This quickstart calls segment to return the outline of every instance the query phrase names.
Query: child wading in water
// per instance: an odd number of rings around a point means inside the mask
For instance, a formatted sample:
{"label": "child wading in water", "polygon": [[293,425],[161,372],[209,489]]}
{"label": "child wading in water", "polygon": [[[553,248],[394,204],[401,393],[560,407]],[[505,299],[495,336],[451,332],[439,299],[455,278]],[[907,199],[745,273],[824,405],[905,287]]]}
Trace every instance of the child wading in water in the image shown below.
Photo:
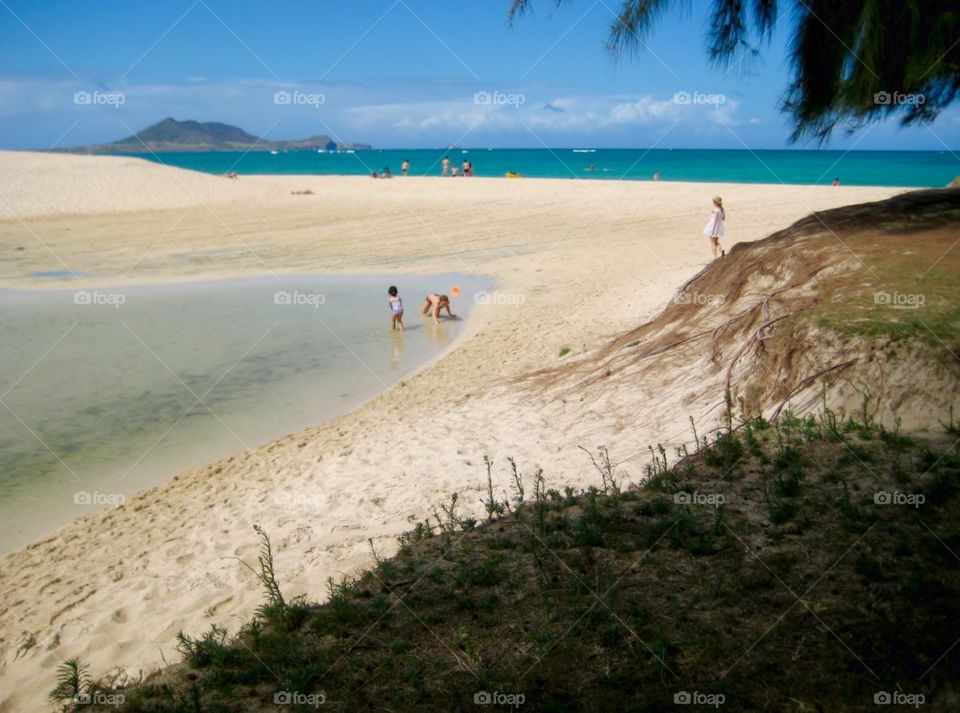
{"label": "child wading in water", "polygon": [[719,240],[724,234],[724,229],[725,211],[723,207],[721,196],[715,196],[713,199],[713,208],[711,216],[703,232],[709,237],[714,260],[718,257],[718,248],[722,255],[725,255],[725,251],[720,248]]}
{"label": "child wading in water", "polygon": [[402,332],[404,328],[402,320],[403,316],[403,306],[402,301],[398,294],[398,290],[396,286],[390,286],[388,290],[388,296],[387,301],[392,313],[391,329],[394,330],[398,328]]}
{"label": "child wading in water", "polygon": [[436,293],[432,293],[426,296],[422,314],[426,315],[432,313],[433,322],[439,324],[439,318],[441,310],[445,309],[451,319],[456,319],[456,315],[451,312],[449,296]]}

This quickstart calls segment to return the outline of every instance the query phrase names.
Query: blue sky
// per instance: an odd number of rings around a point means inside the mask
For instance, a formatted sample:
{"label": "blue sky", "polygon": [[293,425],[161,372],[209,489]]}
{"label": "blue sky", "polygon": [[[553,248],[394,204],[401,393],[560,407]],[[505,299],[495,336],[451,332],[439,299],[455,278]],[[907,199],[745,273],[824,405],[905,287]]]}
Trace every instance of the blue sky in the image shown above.
{"label": "blue sky", "polygon": [[[708,1],[693,0],[690,11],[669,13],[640,53],[615,61],[603,48],[616,0],[576,0],[559,8],[547,0],[510,28],[506,20],[509,0],[228,0],[144,0],[136,3],[63,0],[0,0],[0,147],[42,149],[116,140],[165,117],[227,122],[269,139],[299,138],[322,133],[383,148],[457,145],[485,147],[670,147],[777,148],[788,147],[789,121],[777,110],[790,72],[785,53],[791,18],[785,15],[760,59],[746,58],[731,72],[709,66],[703,45]],[[960,148],[960,108],[953,106],[931,126],[901,129],[894,120],[875,125],[850,137],[838,134],[828,148],[944,150]],[[91,101],[77,104],[78,91]]]}

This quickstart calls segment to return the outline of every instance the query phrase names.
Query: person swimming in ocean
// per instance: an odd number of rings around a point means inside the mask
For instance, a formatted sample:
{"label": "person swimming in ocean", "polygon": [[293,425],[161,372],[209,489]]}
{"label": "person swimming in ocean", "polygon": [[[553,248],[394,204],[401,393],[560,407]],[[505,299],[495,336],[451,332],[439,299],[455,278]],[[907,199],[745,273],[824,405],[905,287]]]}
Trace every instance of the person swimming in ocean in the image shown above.
{"label": "person swimming in ocean", "polygon": [[388,295],[387,302],[392,314],[391,325],[392,330],[398,329],[402,332],[404,328],[402,320],[404,311],[402,301],[398,293],[398,289],[395,285],[388,288]]}
{"label": "person swimming in ocean", "polygon": [[426,315],[432,313],[433,322],[439,325],[439,317],[442,309],[446,309],[450,319],[457,319],[456,315],[451,312],[449,296],[436,293],[432,293],[426,296],[422,314]]}

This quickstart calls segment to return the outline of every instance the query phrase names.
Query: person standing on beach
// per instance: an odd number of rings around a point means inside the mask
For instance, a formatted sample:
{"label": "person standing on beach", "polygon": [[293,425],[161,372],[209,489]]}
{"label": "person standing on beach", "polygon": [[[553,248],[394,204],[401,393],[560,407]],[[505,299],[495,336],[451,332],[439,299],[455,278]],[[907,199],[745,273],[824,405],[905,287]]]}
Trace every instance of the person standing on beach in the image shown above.
{"label": "person standing on beach", "polygon": [[442,171],[442,176],[449,176],[450,162],[449,158],[445,156],[441,161]]}
{"label": "person standing on beach", "polygon": [[391,326],[392,330],[398,329],[402,332],[404,330],[402,319],[404,311],[402,301],[398,294],[398,289],[395,285],[388,288],[388,295],[387,302],[392,314]]}
{"label": "person standing on beach", "polygon": [[410,164],[409,160],[405,160],[402,162],[401,166],[402,176],[409,176]]}
{"label": "person standing on beach", "polygon": [[439,317],[442,309],[446,309],[451,319],[456,319],[456,315],[452,313],[450,306],[450,301],[448,296],[437,293],[432,293],[426,296],[422,314],[426,315],[432,312],[432,317],[435,324],[439,324]]}
{"label": "person standing on beach", "polygon": [[472,164],[469,160],[463,161],[463,168],[462,172],[464,177],[469,177],[473,175],[473,169]]}
{"label": "person standing on beach", "polygon": [[724,234],[725,209],[723,208],[722,197],[716,195],[713,199],[713,209],[708,222],[703,232],[709,239],[714,260],[718,257],[718,250],[720,250],[722,256],[726,254],[720,247],[719,240]]}

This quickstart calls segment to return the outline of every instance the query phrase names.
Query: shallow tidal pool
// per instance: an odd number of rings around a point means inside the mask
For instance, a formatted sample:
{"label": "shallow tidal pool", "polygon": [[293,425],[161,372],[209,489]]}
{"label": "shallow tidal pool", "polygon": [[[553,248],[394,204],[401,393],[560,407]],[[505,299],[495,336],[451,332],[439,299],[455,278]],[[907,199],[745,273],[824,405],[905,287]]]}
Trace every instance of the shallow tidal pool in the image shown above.
{"label": "shallow tidal pool", "polygon": [[[0,553],[11,551],[96,508],[115,504],[130,494],[161,483],[176,474],[338,416],[383,391],[438,356],[456,340],[477,294],[490,287],[490,280],[453,274],[428,276],[396,277],[290,276],[148,286],[68,290],[0,290],[0,513],[6,526],[0,533]],[[458,320],[435,325],[420,313],[425,294],[433,291],[450,294]],[[391,332],[386,296],[389,284],[397,285],[405,307],[405,333]]]}

